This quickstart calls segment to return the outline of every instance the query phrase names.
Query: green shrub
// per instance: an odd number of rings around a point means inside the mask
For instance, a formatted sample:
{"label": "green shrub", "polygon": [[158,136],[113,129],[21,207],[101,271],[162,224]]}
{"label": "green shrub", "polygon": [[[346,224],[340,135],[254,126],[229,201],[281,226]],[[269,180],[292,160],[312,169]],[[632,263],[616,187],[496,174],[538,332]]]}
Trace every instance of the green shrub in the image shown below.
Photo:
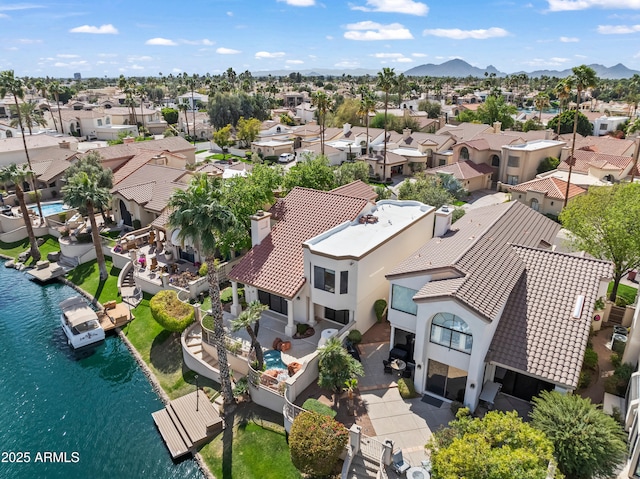
{"label": "green shrub", "polygon": [[590,385],[591,381],[591,373],[588,371],[581,371],[579,378],[578,385],[578,389],[582,389],[587,387]]}
{"label": "green shrub", "polygon": [[610,357],[610,360],[615,369],[616,368],[621,365],[621,356],[617,353],[613,352]]}
{"label": "green shrub", "polygon": [[299,335],[301,335],[305,334],[309,327],[309,325],[304,323],[300,323],[296,325],[296,330]]}
{"label": "green shrub", "polygon": [[376,316],[378,324],[379,323],[386,319],[387,307],[387,301],[384,299],[379,299],[374,302],[374,309]]}
{"label": "green shrub", "polygon": [[456,415],[460,409],[464,408],[464,404],[459,401],[452,401],[450,405],[450,409],[453,414]]}
{"label": "green shrub", "polygon": [[166,330],[173,332],[181,332],[190,324],[194,321],[195,313],[193,307],[180,301],[175,290],[163,290],[156,294],[150,301],[150,309],[154,320]]}
{"label": "green shrub", "polygon": [[244,376],[237,381],[233,389],[233,393],[234,397],[237,397],[247,393],[248,391],[248,380],[246,376]]}
{"label": "green shrub", "polygon": [[585,352],[583,364],[583,368],[594,370],[596,369],[598,362],[598,355],[592,348],[586,348]]}
{"label": "green shrub", "polygon": [[58,214],[59,220],[62,224],[63,223],[66,221],[67,217],[67,213],[66,212],[62,212]]}
{"label": "green shrub", "polygon": [[302,473],[314,476],[327,476],[333,472],[337,464],[340,455],[348,442],[349,434],[347,429],[340,423],[329,417],[318,414],[314,412],[305,411],[298,415],[293,422],[289,436],[289,444],[292,463]]}
{"label": "green shrub", "polygon": [[134,219],[132,222],[132,226],[134,230],[138,230],[141,229],[141,221],[137,219]]}
{"label": "green shrub", "polygon": [[616,368],[613,375],[607,378],[605,385],[605,392],[619,396],[624,396],[626,393],[627,387],[634,370],[633,366],[627,362],[617,367]]}
{"label": "green shrub", "polygon": [[627,300],[624,296],[618,295],[616,296],[615,305],[621,307],[625,307],[629,304]]}
{"label": "green shrub", "polygon": [[398,390],[400,394],[403,399],[410,399],[416,397],[417,395],[414,384],[412,379],[408,378],[400,378],[397,382]]}
{"label": "green shrub", "polygon": [[334,410],[330,407],[313,398],[308,398],[303,404],[302,408],[309,411],[326,416],[333,418],[337,415],[337,411]]}
{"label": "green shrub", "polygon": [[203,277],[207,275],[208,269],[206,261],[205,263],[202,263],[198,271],[199,276]]}
{"label": "green shrub", "polygon": [[359,344],[362,340],[362,334],[359,330],[355,329],[354,329],[350,331],[348,335],[348,339],[354,344]]}
{"label": "green shrub", "polygon": [[466,212],[467,211],[462,208],[455,208],[452,214],[452,224],[454,223],[465,215]]}

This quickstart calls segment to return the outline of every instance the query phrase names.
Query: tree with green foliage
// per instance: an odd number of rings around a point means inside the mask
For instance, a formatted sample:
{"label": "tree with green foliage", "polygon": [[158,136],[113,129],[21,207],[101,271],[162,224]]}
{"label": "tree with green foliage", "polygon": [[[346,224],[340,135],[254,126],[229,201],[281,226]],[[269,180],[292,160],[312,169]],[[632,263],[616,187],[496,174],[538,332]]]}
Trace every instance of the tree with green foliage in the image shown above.
{"label": "tree with green foliage", "polygon": [[24,190],[22,186],[27,179],[32,174],[25,164],[18,166],[14,163],[0,169],[0,182],[5,186],[12,183],[15,185],[15,192],[28,236],[30,247],[30,254],[32,259],[37,262],[41,257],[37,242],[33,228],[32,221],[29,211],[26,205]]}
{"label": "tree with green foliage", "polygon": [[16,112],[16,107],[12,104],[10,108],[12,115],[17,113],[17,118],[12,120],[9,125],[13,128],[22,128],[20,121],[26,124],[30,136],[33,134],[32,130],[34,126],[46,127],[47,123],[42,114],[42,112],[36,103],[24,102],[19,104],[19,112]]}
{"label": "tree with green foliage", "polygon": [[337,186],[341,186],[352,182],[358,180],[368,183],[369,167],[365,161],[355,161],[353,162],[346,162],[335,169],[335,175]]}
{"label": "tree with green foliage", "polygon": [[290,191],[297,186],[325,191],[331,190],[336,187],[336,181],[334,173],[326,156],[320,155],[313,157],[307,155],[303,155],[302,159],[299,160],[296,165],[290,168],[285,174],[283,182],[283,186],[286,191]]}
{"label": "tree with green foliage", "polygon": [[455,198],[455,199],[460,200],[467,197],[469,193],[464,187],[460,181],[452,175],[443,173],[438,173],[438,178],[441,186]]}
{"label": "tree with green foliage", "polygon": [[463,408],[458,411],[455,420],[450,422],[448,427],[435,432],[426,447],[430,452],[432,477],[447,479],[469,478],[478,479],[545,479],[550,465],[553,461],[553,444],[543,433],[521,420],[516,411],[506,412],[490,411],[482,418],[470,417],[468,408]]}
{"label": "tree with green foliage", "polygon": [[369,143],[370,145],[369,128],[371,119],[370,118],[370,114],[376,112],[376,100],[371,91],[366,87],[361,89],[361,98],[358,111],[358,115],[363,118],[366,126],[366,154],[369,154]]}
{"label": "tree with green foliage", "polygon": [[377,113],[370,121],[370,127],[375,128],[384,129],[386,124],[388,130],[398,130],[400,123],[400,119],[395,116],[390,116],[385,119],[384,113]]}
{"label": "tree with green foliage", "polygon": [[334,337],[329,339],[323,347],[319,348],[319,361],[318,366],[319,370],[318,385],[323,388],[339,393],[344,386],[346,381],[364,375],[364,370],[362,364],[351,356],[342,345],[339,339]]}
{"label": "tree with green foliage", "polygon": [[544,130],[544,125],[536,118],[531,118],[527,120],[522,124],[522,130],[523,132]]}
{"label": "tree with green foliage", "polygon": [[330,111],[332,104],[330,97],[322,89],[312,93],[311,104],[316,107],[316,115],[320,129],[320,137],[321,155],[324,155],[325,134],[325,130],[327,113]]}
{"label": "tree with green foliage", "polygon": [[294,419],[289,435],[289,445],[292,463],[300,472],[316,477],[328,476],[334,472],[340,455],[348,443],[349,431],[340,423],[328,416],[305,410]]}
{"label": "tree with green foliage", "polygon": [[538,119],[541,124],[541,117],[543,109],[549,107],[550,103],[549,95],[544,92],[539,92],[534,99],[534,103],[536,107],[539,111],[539,115]]}
{"label": "tree with green foliage", "polygon": [[336,109],[331,122],[332,126],[341,128],[346,123],[353,125],[358,124],[363,116],[360,112],[361,103],[359,99],[348,98],[339,106]]}
{"label": "tree with green foliage", "polygon": [[511,116],[517,113],[516,105],[508,104],[502,95],[498,97],[491,95],[489,95],[484,103],[479,106],[476,112],[476,119],[482,123],[492,125],[496,122],[500,122],[502,131],[503,130],[510,128],[514,125],[515,119]]}
{"label": "tree with green foliage", "polygon": [[434,102],[427,100],[421,100],[418,105],[418,110],[427,112],[428,118],[433,119],[437,119],[441,114],[441,107],[440,103]]}
{"label": "tree with green foliage", "polygon": [[[548,122],[547,127],[560,132],[557,134],[565,134],[572,133],[574,121],[575,112],[571,110],[565,110],[560,114],[555,116]],[[583,136],[587,136],[591,135],[593,131],[593,127],[586,116],[582,112],[577,113],[578,118],[577,133]]]}
{"label": "tree with green foliage", "polygon": [[66,203],[76,208],[83,208],[86,212],[90,222],[91,228],[91,234],[99,268],[99,277],[101,282],[106,281],[108,274],[99,231],[95,217],[95,213],[94,208],[109,203],[111,196],[108,188],[101,186],[99,182],[100,178],[81,170],[73,176],[67,179],[67,184],[62,187],[63,198]]}
{"label": "tree with green foliage", "polygon": [[229,367],[226,350],[219,282],[215,255],[219,245],[219,240],[223,232],[231,228],[235,228],[237,223],[235,216],[229,207],[220,202],[220,180],[206,175],[197,175],[191,181],[186,190],[176,189],[169,201],[169,207],[171,211],[168,222],[170,228],[180,230],[177,238],[181,241],[191,239],[197,246],[207,265],[207,279],[209,283],[209,295],[211,299],[211,315],[214,321],[214,332],[213,337],[217,351],[221,390],[225,405],[230,405],[234,403]]}
{"label": "tree with green foliage", "polygon": [[553,444],[559,470],[569,479],[586,479],[608,477],[614,477],[619,466],[624,462],[626,453],[626,435],[621,425],[611,416],[605,413],[596,405],[592,404],[590,399],[572,394],[563,394],[553,391],[544,391],[532,400],[534,408],[531,414],[532,426],[544,433]]}
{"label": "tree with green foliage", "polygon": [[541,161],[537,169],[537,174],[540,174],[557,169],[560,163],[560,159],[553,157],[547,157]]}
{"label": "tree with green foliage", "polygon": [[398,192],[398,198],[401,200],[415,200],[434,207],[437,209],[446,204],[450,204],[454,201],[454,197],[442,186],[440,178],[437,176],[418,173],[413,180],[407,180],[402,183]]}
{"label": "tree with green foliage", "polygon": [[253,325],[258,323],[263,312],[268,309],[268,306],[262,304],[258,301],[252,301],[244,311],[242,311],[238,317],[231,321],[231,329],[234,333],[244,328],[251,339],[251,348],[255,350],[257,365],[256,371],[262,371],[264,360],[263,351],[256,334],[257,326],[255,330]]}
{"label": "tree with green foliage", "polygon": [[167,331],[181,333],[194,321],[195,313],[194,309],[187,303],[182,302],[178,298],[177,292],[173,290],[162,290],[152,297],[149,303],[151,313],[154,320]]}
{"label": "tree with green foliage", "polygon": [[232,145],[233,141],[231,135],[232,126],[229,124],[213,132],[213,140],[217,146],[221,148],[223,152],[223,161],[226,157],[227,148]]}
{"label": "tree with green foliage", "polygon": [[62,122],[60,103],[61,100],[63,100],[64,87],[62,87],[59,81],[55,80],[50,83],[49,87],[49,91],[53,96],[54,100],[55,99],[58,112],[60,131],[61,134],[64,134],[64,126]]}
{"label": "tree with green foliage", "polygon": [[[111,169],[102,167],[102,157],[99,151],[91,150],[81,157],[78,161],[74,163],[65,171],[64,178],[65,182],[69,182],[70,178],[82,171],[86,172],[90,178],[95,178],[99,187],[109,190],[113,187],[113,173]],[[109,208],[111,197],[106,204],[99,204],[93,205],[100,210],[104,222],[107,223],[105,211]]]}
{"label": "tree with green foliage", "polygon": [[216,129],[222,128],[228,124],[235,125],[241,116],[244,116],[241,109],[240,99],[237,95],[233,95],[226,93],[217,93],[209,100],[208,111],[211,123]]}
{"label": "tree with green foliage", "polygon": [[251,118],[247,119],[241,116],[238,121],[236,129],[236,137],[239,142],[246,148],[250,147],[251,143],[257,139],[260,131],[261,122],[255,118]]}
{"label": "tree with green foliage", "polygon": [[562,225],[573,233],[573,242],[576,247],[599,259],[611,261],[614,267],[612,288],[609,299],[615,301],[619,284],[626,273],[640,267],[640,183],[626,183],[611,186],[591,187],[586,194],[574,198],[562,211],[559,216]]}
{"label": "tree with green foliage", "polygon": [[469,110],[460,110],[456,118],[458,122],[463,123],[479,123],[479,120],[477,120],[477,115],[475,111]]}
{"label": "tree with green foliage", "polygon": [[376,86],[385,93],[384,104],[385,104],[384,117],[384,137],[383,160],[383,172],[385,177],[382,181],[386,180],[387,149],[388,137],[388,125],[387,121],[388,115],[389,92],[397,86],[397,80],[395,72],[393,68],[385,67],[377,75],[377,79]]}
{"label": "tree with green foliage", "polygon": [[161,109],[161,113],[163,117],[164,120],[170,125],[176,124],[178,121],[179,111],[173,108],[166,107]]}

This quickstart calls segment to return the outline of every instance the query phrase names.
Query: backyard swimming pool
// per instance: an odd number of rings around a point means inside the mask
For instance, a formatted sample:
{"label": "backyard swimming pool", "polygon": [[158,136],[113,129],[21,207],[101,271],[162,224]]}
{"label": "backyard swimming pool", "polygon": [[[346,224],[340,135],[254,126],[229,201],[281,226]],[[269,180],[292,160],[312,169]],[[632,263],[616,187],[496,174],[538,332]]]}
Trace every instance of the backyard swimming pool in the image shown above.
{"label": "backyard swimming pool", "polygon": [[264,360],[267,370],[272,369],[278,369],[287,370],[287,365],[282,361],[281,352],[277,350],[269,350],[264,352]]}
{"label": "backyard swimming pool", "polygon": [[[42,213],[44,217],[46,217],[66,211],[68,208],[64,205],[63,201],[56,201],[58,202],[41,203]],[[38,209],[36,205],[32,205],[28,208],[32,210],[37,214],[38,213]]]}

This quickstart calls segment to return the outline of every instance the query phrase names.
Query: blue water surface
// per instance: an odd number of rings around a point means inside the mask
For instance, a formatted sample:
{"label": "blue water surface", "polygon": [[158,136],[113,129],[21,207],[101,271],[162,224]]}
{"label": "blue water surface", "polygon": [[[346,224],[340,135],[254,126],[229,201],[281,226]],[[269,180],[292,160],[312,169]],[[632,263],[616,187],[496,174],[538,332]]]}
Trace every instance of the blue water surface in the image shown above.
{"label": "blue water surface", "polygon": [[[191,458],[177,464],[173,462],[153,422],[151,413],[163,407],[162,403],[126,347],[118,337],[110,336],[92,352],[77,354],[68,347],[59,323],[59,301],[78,293],[58,283],[41,286],[29,280],[24,273],[4,268],[4,261],[0,262],[0,479],[44,478],[48,479],[99,478],[203,478],[202,473]],[[30,462],[15,462],[20,456],[11,453],[29,453]]]}

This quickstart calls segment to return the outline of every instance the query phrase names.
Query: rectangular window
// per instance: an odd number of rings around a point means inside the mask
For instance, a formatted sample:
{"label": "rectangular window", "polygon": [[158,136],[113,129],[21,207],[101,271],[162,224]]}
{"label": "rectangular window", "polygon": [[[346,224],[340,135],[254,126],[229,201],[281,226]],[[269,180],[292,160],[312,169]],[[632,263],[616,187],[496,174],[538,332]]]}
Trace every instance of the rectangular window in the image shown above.
{"label": "rectangular window", "polygon": [[102,126],[102,120],[100,119],[97,120],[97,125],[100,126]]}
{"label": "rectangular window", "polygon": [[348,294],[348,271],[341,271],[340,274],[340,294]]}
{"label": "rectangular window", "polygon": [[439,159],[439,165],[437,166],[445,166],[446,164],[446,159]]}
{"label": "rectangular window", "polygon": [[608,125],[606,123],[602,123],[601,125],[600,123],[600,130],[603,131],[607,130],[608,129]]}
{"label": "rectangular window", "polygon": [[345,325],[349,323],[349,310],[334,310],[325,306],[325,318]]}
{"label": "rectangular window", "polygon": [[516,175],[508,175],[507,179],[507,183],[510,185],[517,185],[519,181],[519,177]]}
{"label": "rectangular window", "polygon": [[258,290],[258,298],[261,303],[267,305],[271,311],[277,312],[287,316],[288,313],[288,305],[286,299],[281,297],[262,290]]}
{"label": "rectangular window", "polygon": [[392,287],[392,291],[391,308],[400,311],[417,316],[417,305],[412,298],[418,291],[395,284]]}
{"label": "rectangular window", "polygon": [[333,293],[335,292],[335,271],[323,268],[318,266],[314,266],[314,288],[319,289]]}
{"label": "rectangular window", "polygon": [[517,156],[508,156],[508,167],[519,167],[519,157]]}

